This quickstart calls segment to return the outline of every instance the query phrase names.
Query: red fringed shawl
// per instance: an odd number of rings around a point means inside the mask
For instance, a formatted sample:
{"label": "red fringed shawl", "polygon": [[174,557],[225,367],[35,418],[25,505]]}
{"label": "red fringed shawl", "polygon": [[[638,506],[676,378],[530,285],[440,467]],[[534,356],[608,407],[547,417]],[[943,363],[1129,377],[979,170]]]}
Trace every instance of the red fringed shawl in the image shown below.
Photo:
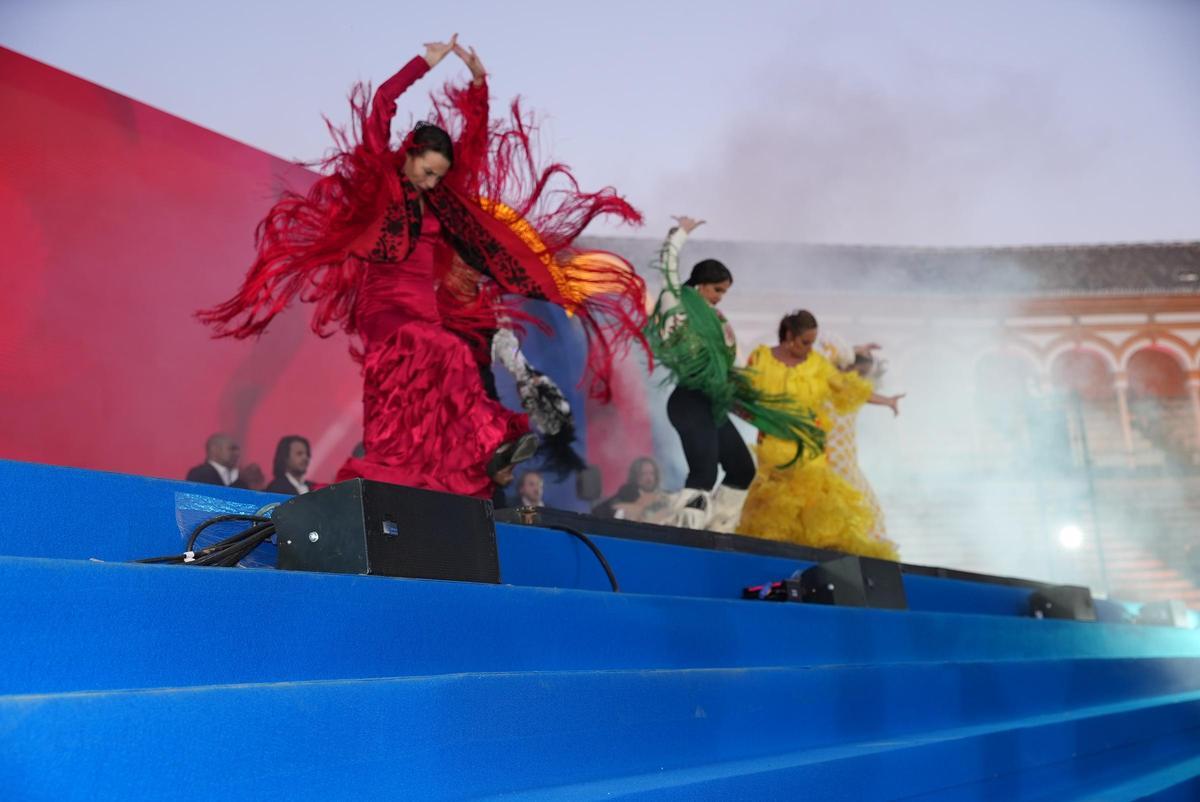
{"label": "red fringed shawl", "polygon": [[[647,348],[642,332],[646,320],[644,283],[627,261],[613,254],[574,249],[573,242],[593,220],[605,216],[640,224],[642,216],[610,187],[591,193],[582,192],[567,167],[557,162],[541,169],[535,160],[534,130],[515,101],[508,120],[489,120],[487,85],[446,88],[434,101],[433,121],[450,132],[455,142],[455,164],[438,187],[423,194],[427,210],[438,216],[445,244],[438,254],[438,275],[445,275],[456,258],[496,282],[469,302],[452,293],[439,293],[440,302],[456,304],[446,323],[457,331],[494,328],[501,293],[555,302],[579,319],[588,338],[588,365],[584,380],[592,397],[608,400],[613,361],[633,340]],[[388,146],[397,97],[429,70],[423,58],[417,57],[379,88],[367,107],[368,88],[358,84],[351,95],[353,122],[351,134],[329,125],[338,150],[321,164],[324,173],[305,195],[286,191],[256,231],[257,256],[236,296],[198,316],[221,335],[242,338],[262,334],[272,319],[297,298],[314,304],[312,328],[325,337],[338,328],[355,335],[360,290],[378,239],[386,215],[390,231],[401,243],[392,258],[405,258],[415,243],[420,213],[412,187],[401,178],[406,146],[394,151]]]}

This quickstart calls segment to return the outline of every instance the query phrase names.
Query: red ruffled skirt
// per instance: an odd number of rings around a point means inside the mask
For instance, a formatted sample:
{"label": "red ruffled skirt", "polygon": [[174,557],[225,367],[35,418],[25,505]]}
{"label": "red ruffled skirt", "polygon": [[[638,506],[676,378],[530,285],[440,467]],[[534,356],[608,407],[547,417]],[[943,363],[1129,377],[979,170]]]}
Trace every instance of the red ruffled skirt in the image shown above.
{"label": "red ruffled skirt", "polygon": [[478,364],[465,341],[434,321],[410,320],[402,323],[384,341],[369,346],[364,358],[364,458],[350,458],[339,471],[335,481],[360,478],[491,499],[494,486],[485,468],[498,446],[529,431],[527,415],[512,412],[485,394]]}

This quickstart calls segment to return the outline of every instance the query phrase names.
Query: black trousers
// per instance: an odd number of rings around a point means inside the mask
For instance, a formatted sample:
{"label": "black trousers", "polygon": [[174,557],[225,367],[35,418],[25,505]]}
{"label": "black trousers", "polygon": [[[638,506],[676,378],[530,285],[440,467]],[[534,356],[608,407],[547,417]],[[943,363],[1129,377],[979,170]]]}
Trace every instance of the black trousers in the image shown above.
{"label": "black trousers", "polygon": [[755,468],[751,455],[741,435],[728,417],[720,422],[714,421],[711,401],[703,393],[677,386],[668,399],[667,410],[669,420],[680,436],[689,470],[684,487],[709,491],[716,483],[719,464],[725,471],[724,484],[736,489],[748,489],[754,477]]}

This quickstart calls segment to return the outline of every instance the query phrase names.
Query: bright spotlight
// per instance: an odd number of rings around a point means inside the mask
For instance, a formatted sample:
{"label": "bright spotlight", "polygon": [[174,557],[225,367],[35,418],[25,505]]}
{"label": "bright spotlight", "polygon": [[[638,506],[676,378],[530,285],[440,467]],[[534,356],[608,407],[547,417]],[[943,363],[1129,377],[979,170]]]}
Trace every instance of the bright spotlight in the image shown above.
{"label": "bright spotlight", "polygon": [[1069,524],[1062,527],[1059,531],[1058,536],[1060,544],[1064,549],[1071,550],[1076,550],[1082,547],[1085,537],[1082,528],[1074,524]]}

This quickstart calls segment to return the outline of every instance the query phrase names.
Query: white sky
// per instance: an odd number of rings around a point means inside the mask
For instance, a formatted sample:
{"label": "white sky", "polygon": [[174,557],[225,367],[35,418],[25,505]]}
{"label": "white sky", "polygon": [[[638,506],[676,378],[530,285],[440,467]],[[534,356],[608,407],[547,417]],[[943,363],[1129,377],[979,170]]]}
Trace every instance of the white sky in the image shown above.
{"label": "white sky", "polygon": [[[585,187],[614,183],[648,215],[647,235],[657,236],[674,212],[706,217],[708,237],[823,242],[952,245],[1200,239],[1200,3],[1189,0],[863,0],[723,3],[643,2],[327,2],[0,0],[0,44],[286,158],[315,159],[329,144],[319,113],[344,121],[346,90],[358,78],[380,82],[422,48],[420,43],[455,32],[477,49],[492,73],[494,103],[519,93],[548,119],[544,129],[555,157],[571,163]],[[424,93],[413,93],[401,112],[425,113]],[[437,80],[466,73],[443,64]]]}

